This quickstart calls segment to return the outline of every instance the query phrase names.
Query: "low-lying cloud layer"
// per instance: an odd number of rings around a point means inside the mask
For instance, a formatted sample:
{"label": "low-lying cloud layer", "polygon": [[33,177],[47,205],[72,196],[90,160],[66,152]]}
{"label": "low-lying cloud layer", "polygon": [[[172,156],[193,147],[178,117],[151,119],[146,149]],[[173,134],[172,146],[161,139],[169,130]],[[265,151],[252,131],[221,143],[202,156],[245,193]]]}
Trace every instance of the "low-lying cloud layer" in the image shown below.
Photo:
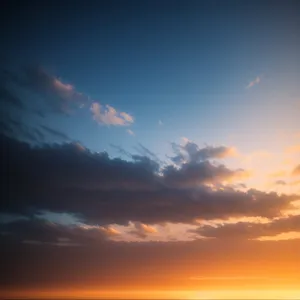
{"label": "low-lying cloud layer", "polygon": [[239,222],[228,224],[224,224],[217,226],[212,226],[206,225],[202,226],[197,229],[191,231],[205,237],[214,238],[221,238],[244,239],[258,239],[261,237],[271,236],[275,236],[282,233],[295,232],[300,232],[300,215],[278,218],[269,222],[261,223],[243,222]]}
{"label": "low-lying cloud layer", "polygon": [[[130,160],[114,159],[110,158],[107,153],[94,153],[76,143],[45,145],[41,147],[33,147],[26,143],[19,142],[6,136],[0,136],[3,147],[2,156],[2,171],[1,192],[4,197],[0,207],[2,213],[19,216],[15,222],[21,217],[23,222],[31,222],[44,211],[49,211],[48,220],[51,221],[50,213],[67,214],[60,219],[67,221],[66,216],[75,216],[72,224],[65,224],[58,230],[66,230],[69,239],[70,232],[96,237],[116,235],[124,233],[127,226],[132,223],[136,226],[127,232],[142,239],[156,232],[154,224],[175,224],[179,223],[195,225],[200,221],[227,220],[231,218],[262,217],[272,219],[282,217],[284,211],[296,209],[293,202],[299,199],[299,195],[286,195],[273,192],[269,193],[253,189],[242,191],[235,188],[235,182],[241,182],[247,172],[241,169],[233,170],[210,159],[223,157],[231,152],[230,148],[207,146],[201,149],[195,144],[187,144],[184,149],[188,149],[184,160],[177,165],[162,166],[150,157],[145,155],[131,155]],[[250,232],[252,224],[238,223],[215,228],[203,227],[193,229],[195,233],[201,233],[198,237],[220,237],[228,235],[236,236]],[[245,238],[258,237],[266,232],[264,225],[254,225],[258,228]],[[24,236],[24,240],[33,240],[30,236]],[[123,227],[119,230],[111,224]],[[290,228],[282,227],[283,231]],[[291,224],[297,224],[296,219]],[[280,233],[279,228],[275,233]]]}

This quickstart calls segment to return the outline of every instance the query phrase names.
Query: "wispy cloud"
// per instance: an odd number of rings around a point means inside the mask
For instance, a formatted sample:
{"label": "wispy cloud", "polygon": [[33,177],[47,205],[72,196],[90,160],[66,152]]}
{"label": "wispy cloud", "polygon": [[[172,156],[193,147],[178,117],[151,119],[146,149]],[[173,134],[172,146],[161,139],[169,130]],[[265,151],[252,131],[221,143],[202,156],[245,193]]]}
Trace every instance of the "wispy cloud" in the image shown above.
{"label": "wispy cloud", "polygon": [[276,180],[274,184],[277,185],[286,185],[287,184],[286,181],[282,180],[277,180],[277,182]]}
{"label": "wispy cloud", "polygon": [[158,126],[159,124],[160,126],[164,125],[164,124],[160,119],[158,122]]}
{"label": "wispy cloud", "polygon": [[287,172],[283,170],[279,171],[278,171],[270,173],[269,175],[271,178],[282,177],[286,176]]}
{"label": "wispy cloud", "polygon": [[62,132],[49,127],[44,125],[39,126],[46,132],[52,136],[59,139],[60,140],[67,141],[71,139],[66,135],[66,134]]}
{"label": "wispy cloud", "polygon": [[258,76],[246,86],[246,89],[252,88],[254,86],[260,83],[261,82],[261,78],[262,77]]}
{"label": "wispy cloud", "polygon": [[128,129],[126,130],[129,135],[134,136],[135,136],[135,134],[132,130]]}
{"label": "wispy cloud", "polygon": [[[44,68],[39,66],[26,66],[14,71],[0,69],[0,101],[3,105],[6,111],[3,118],[0,123],[0,132],[10,136],[18,136],[19,139],[28,141],[34,143],[47,142],[49,136],[57,138],[64,141],[69,139],[65,134],[40,123],[40,117],[44,118],[49,114],[55,114],[72,115],[78,108],[89,107],[92,103],[91,110],[94,119],[98,124],[120,126],[126,126],[134,123],[134,119],[129,113],[117,111],[114,107],[107,105],[102,105],[98,102],[94,102],[86,93],[79,92],[73,84],[69,83],[50,72]],[[26,118],[19,118],[20,110],[24,115],[33,114],[39,117],[31,127],[27,126],[23,123]],[[129,134],[134,135],[133,131],[128,131]],[[27,100],[32,98],[32,102]],[[29,97],[23,96],[28,94]]]}
{"label": "wispy cloud", "polygon": [[25,107],[22,101],[11,91],[3,85],[4,84],[0,82],[0,103],[3,102],[7,105],[11,105],[14,106],[14,107],[22,110],[26,108]]}
{"label": "wispy cloud", "polygon": [[300,232],[290,231],[291,232],[286,232],[271,236],[264,236],[257,238],[257,240],[262,241],[276,241],[285,240],[300,239]]}
{"label": "wispy cloud", "polygon": [[91,107],[91,111],[94,119],[98,124],[105,125],[127,126],[134,122],[134,120],[132,116],[124,112],[119,112],[114,108],[111,106],[107,105],[104,107],[100,104],[98,102],[94,102]]}
{"label": "wispy cloud", "polygon": [[62,81],[62,80],[46,71],[43,67],[37,66],[39,67],[29,67],[25,68],[25,79],[19,81],[20,85],[33,91],[41,95],[47,104],[51,106],[54,112],[70,113],[74,107],[82,107],[89,102],[89,97],[86,95],[77,91],[74,85]]}
{"label": "wispy cloud", "polygon": [[289,184],[293,185],[300,185],[300,180],[296,180],[298,181],[294,181]]}
{"label": "wispy cloud", "polygon": [[197,277],[191,277],[188,279],[193,280],[203,280],[203,281],[217,280],[215,281],[223,280],[227,281],[228,280],[249,280],[266,279],[270,279],[267,277],[257,277],[241,276],[237,276],[219,277],[212,277],[201,276]]}

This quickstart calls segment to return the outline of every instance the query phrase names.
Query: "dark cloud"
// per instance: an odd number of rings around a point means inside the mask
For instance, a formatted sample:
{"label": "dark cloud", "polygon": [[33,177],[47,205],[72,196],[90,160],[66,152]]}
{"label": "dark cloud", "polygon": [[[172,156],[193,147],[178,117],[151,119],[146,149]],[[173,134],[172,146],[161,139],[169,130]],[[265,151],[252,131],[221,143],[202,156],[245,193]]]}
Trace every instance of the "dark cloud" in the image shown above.
{"label": "dark cloud", "polygon": [[58,138],[60,140],[64,141],[64,142],[72,140],[66,135],[66,134],[60,131],[56,130],[44,125],[39,126],[46,132],[51,135],[55,138]]}
{"label": "dark cloud", "polygon": [[70,246],[83,246],[90,245],[94,243],[99,244],[108,239],[112,234],[110,230],[104,227],[86,227],[80,223],[71,225],[64,225],[47,221],[37,217],[33,217],[29,219],[25,219],[20,217],[14,219],[10,218],[10,221],[0,223],[0,232],[6,232],[5,236],[6,242],[13,242],[26,243],[34,245]]}
{"label": "dark cloud", "polygon": [[268,223],[263,223],[241,222],[220,225],[216,227],[217,226],[210,226],[208,225],[202,226],[195,230],[191,230],[191,232],[196,233],[200,235],[205,237],[216,238],[223,238],[246,239],[253,239],[261,237],[270,236],[275,236],[282,233],[291,232],[300,232],[300,214],[295,216],[290,216],[285,218],[281,218],[273,220]]}
{"label": "dark cloud", "polygon": [[59,79],[53,75],[52,75],[40,66],[32,66],[24,68],[24,75],[22,85],[23,86],[39,94],[46,102],[51,108],[53,112],[64,113],[70,113],[74,107],[80,107],[88,103],[88,96],[85,95],[76,91],[74,87],[70,84],[64,83]]}
{"label": "dark cloud", "polygon": [[135,147],[135,148],[142,156],[146,156],[149,157],[153,160],[157,162],[158,164],[163,165],[164,163],[163,161],[159,159],[159,158],[156,154],[151,151],[146,147],[140,143],[138,143],[138,147]]}
{"label": "dark cloud", "polygon": [[65,134],[47,126],[40,124],[40,120],[35,120],[29,126],[29,122],[25,123],[25,118],[29,119],[33,116],[40,118],[44,118],[49,112],[68,113],[72,112],[76,107],[80,107],[88,102],[88,97],[76,91],[72,85],[63,83],[62,81],[48,73],[40,67],[28,67],[17,71],[5,70],[1,69],[0,81],[1,119],[0,129],[2,134],[15,137],[28,142],[41,143],[52,138],[62,141],[71,140]]}
{"label": "dark cloud", "polygon": [[[161,173],[158,172],[158,164],[147,157],[134,155],[131,161],[109,158],[107,153],[93,153],[75,143],[47,145],[40,147],[31,147],[27,144],[2,136],[2,173],[1,190],[4,200],[0,204],[1,211],[14,213],[31,214],[40,210],[47,210],[55,212],[66,212],[80,214],[87,223],[108,224],[113,223],[126,224],[130,221],[134,221],[149,224],[168,222],[190,223],[197,219],[207,219],[249,216],[259,216],[272,217],[280,215],[283,209],[293,208],[292,201],[297,199],[297,195],[279,195],[275,193],[268,193],[252,190],[245,192],[237,191],[229,187],[213,190],[201,184],[231,177],[236,173],[223,166],[216,166],[209,162],[203,162],[184,165],[178,170],[167,168]],[[194,187],[190,183],[200,183]]]}
{"label": "dark cloud", "polygon": [[23,122],[15,119],[9,116],[3,118],[0,124],[0,133],[10,137],[15,137],[19,139],[27,142],[31,144],[40,144],[45,142],[51,140],[62,142],[66,142],[72,140],[65,133],[44,125],[37,126],[27,125]]}
{"label": "dark cloud", "polygon": [[126,157],[131,159],[132,158],[132,154],[129,152],[125,150],[125,149],[118,145],[110,144],[110,145],[113,149],[117,150],[119,154],[124,155]]}
{"label": "dark cloud", "polygon": [[178,169],[173,166],[169,166],[165,168],[164,173],[165,182],[169,185],[173,186],[182,187],[191,187],[207,183],[219,183],[225,180],[232,180],[230,179],[246,176],[246,172],[242,169],[236,170],[229,170],[226,166],[222,165],[215,165],[208,161],[203,161],[198,163],[188,163],[184,164]]}
{"label": "dark cloud", "polygon": [[174,143],[170,143],[176,156],[172,157],[171,160],[176,164],[181,164],[185,162],[190,162],[192,163],[204,161],[210,159],[219,158],[223,158],[234,154],[234,149],[229,147],[221,146],[215,147],[211,146],[207,146],[203,148],[199,148],[199,147],[195,142],[187,141],[185,145],[181,145]]}
{"label": "dark cloud", "polygon": [[0,134],[3,134],[9,136],[14,136],[20,138],[20,139],[30,143],[34,142],[35,143],[40,143],[44,141],[45,140],[45,136],[41,131],[40,129],[32,127],[33,126],[26,125],[22,122],[11,117],[12,116],[6,115],[3,119],[0,124]]}
{"label": "dark cloud", "polygon": [[13,94],[13,92],[8,89],[8,88],[4,86],[0,86],[0,92],[1,106],[13,106],[16,108],[23,110],[25,109],[25,107],[23,103],[19,98],[19,97]]}

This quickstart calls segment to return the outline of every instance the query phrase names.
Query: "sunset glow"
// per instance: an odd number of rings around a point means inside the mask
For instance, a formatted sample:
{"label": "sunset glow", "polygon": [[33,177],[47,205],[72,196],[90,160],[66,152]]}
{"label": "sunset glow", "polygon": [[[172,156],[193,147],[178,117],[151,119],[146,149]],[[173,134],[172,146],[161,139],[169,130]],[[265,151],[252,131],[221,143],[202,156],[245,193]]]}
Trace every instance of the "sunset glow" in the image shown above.
{"label": "sunset glow", "polygon": [[1,190],[0,215],[0,298],[57,299],[300,299],[300,64],[300,0],[249,1],[245,0],[135,0],[17,1],[10,0],[1,5],[0,90]]}

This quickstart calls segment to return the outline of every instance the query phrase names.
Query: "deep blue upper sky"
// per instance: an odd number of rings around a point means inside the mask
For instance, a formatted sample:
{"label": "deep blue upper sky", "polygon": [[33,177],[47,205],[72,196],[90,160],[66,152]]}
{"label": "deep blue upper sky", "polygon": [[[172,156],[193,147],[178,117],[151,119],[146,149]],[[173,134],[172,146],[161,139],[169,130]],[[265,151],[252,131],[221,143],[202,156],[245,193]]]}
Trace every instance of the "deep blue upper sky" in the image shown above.
{"label": "deep blue upper sky", "polygon": [[[296,122],[299,109],[292,109],[299,98],[300,47],[299,28],[299,4],[295,1],[191,1],[35,1],[17,6],[10,4],[2,21],[5,31],[2,36],[2,56],[7,64],[21,65],[40,64],[63,82],[72,84],[79,91],[104,105],[108,104],[120,111],[124,111],[133,116],[135,120],[130,129],[135,133],[135,137],[128,135],[125,127],[99,126],[94,122],[88,109],[77,111],[75,115],[68,118],[57,115],[48,115],[43,122],[53,128],[60,130],[94,150],[108,149],[111,143],[130,149],[139,142],[164,155],[168,148],[167,142],[176,140],[184,136],[202,143],[231,143],[230,136],[248,136],[234,141],[240,147],[251,148],[249,136],[254,137],[264,147],[265,136],[276,130],[295,130],[300,127]],[[258,77],[260,82],[247,89],[247,85]],[[164,125],[157,125],[160,119]]]}

